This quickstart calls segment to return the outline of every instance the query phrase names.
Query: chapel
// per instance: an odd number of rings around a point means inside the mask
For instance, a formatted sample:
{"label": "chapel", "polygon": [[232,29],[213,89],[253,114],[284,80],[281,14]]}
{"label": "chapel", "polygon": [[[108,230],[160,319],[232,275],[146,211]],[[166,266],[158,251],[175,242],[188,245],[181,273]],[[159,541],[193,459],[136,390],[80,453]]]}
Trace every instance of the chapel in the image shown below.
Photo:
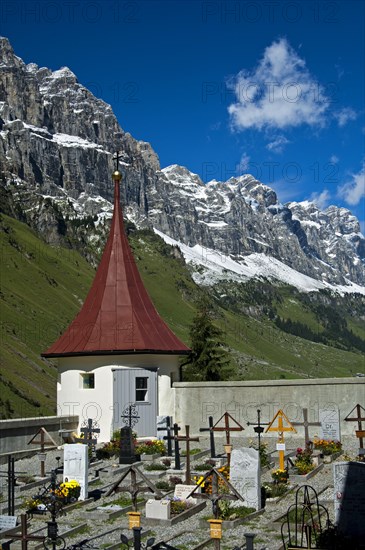
{"label": "chapel", "polygon": [[175,335],[158,314],[144,286],[126,236],[120,200],[120,184],[122,176],[117,167],[112,176],[114,184],[114,207],[109,236],[91,288],[79,313],[58,340],[41,355],[47,358],[57,358],[58,366],[57,397],[58,415],[79,415],[79,429],[90,417],[100,428],[99,442],[109,441],[113,431],[123,425],[122,417],[132,404],[137,413],[138,419],[134,429],[139,436],[156,436],[156,416],[173,414],[172,382],[179,380],[179,356],[189,353],[189,348]]}

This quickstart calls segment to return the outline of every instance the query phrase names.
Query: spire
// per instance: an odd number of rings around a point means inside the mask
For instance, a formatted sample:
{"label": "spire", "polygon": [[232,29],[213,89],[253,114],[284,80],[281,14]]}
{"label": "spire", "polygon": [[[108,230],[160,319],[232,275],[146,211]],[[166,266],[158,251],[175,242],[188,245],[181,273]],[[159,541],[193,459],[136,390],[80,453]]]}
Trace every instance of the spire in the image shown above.
{"label": "spire", "polygon": [[114,211],[109,236],[91,288],[79,313],[63,334],[42,356],[47,357],[141,353],[167,354],[176,355],[189,353],[189,348],[175,336],[158,314],[142,282],[125,233],[120,202],[120,183],[122,176],[118,169],[120,154],[116,153],[116,169],[112,176],[114,183]]}

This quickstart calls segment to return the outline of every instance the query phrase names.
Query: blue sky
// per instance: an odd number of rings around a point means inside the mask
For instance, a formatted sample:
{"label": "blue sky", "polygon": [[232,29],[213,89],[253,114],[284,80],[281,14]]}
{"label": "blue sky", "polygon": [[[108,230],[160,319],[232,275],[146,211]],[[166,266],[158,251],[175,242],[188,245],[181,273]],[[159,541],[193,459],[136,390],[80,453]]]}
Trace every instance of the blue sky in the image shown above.
{"label": "blue sky", "polygon": [[17,55],[25,61],[55,69],[67,65],[95,95],[110,103],[122,127],[136,138],[149,141],[159,156],[162,167],[175,163],[183,165],[200,175],[205,182],[211,179],[225,180],[232,176],[249,172],[275,189],[281,201],[315,199],[322,208],[332,203],[348,207],[360,219],[364,232],[364,147],[365,133],[364,110],[364,3],[360,1],[269,1],[174,0],[170,1],[110,0],[3,0],[0,10],[0,34],[9,38]]}

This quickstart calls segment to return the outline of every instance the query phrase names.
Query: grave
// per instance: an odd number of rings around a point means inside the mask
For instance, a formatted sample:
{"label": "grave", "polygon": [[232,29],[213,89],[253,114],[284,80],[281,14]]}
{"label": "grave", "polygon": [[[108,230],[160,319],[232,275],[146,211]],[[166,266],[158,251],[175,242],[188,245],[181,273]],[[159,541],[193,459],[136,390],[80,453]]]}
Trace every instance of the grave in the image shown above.
{"label": "grave", "polygon": [[135,451],[135,447],[133,439],[132,429],[130,426],[126,426],[120,429],[120,445],[119,464],[131,464],[138,461],[139,457],[136,456]]}
{"label": "grave", "polygon": [[195,504],[197,503],[197,499],[193,497],[189,497],[190,493],[191,493],[195,486],[196,485],[176,484],[175,487],[174,493],[174,497],[178,498],[181,500],[187,500]]}
{"label": "grave", "polygon": [[63,479],[64,482],[74,480],[80,484],[81,490],[79,500],[85,500],[88,496],[88,445],[72,444],[65,444],[64,449],[64,456]]}
{"label": "grave", "polygon": [[171,500],[157,500],[149,499],[146,503],[146,507],[145,511],[146,515],[146,518],[156,519],[169,520],[171,517]]}
{"label": "grave", "polygon": [[[256,449],[250,448],[243,448],[241,449],[233,449],[231,458],[230,473],[230,482],[237,492],[241,495],[244,500],[245,506],[255,508],[255,510],[261,510],[261,486],[260,463],[260,458],[259,453]],[[241,505],[241,503],[237,501],[231,504],[234,506]]]}
{"label": "grave", "polygon": [[325,440],[329,440],[340,441],[341,439],[339,409],[319,409],[319,420],[321,428],[320,429],[320,438]]}
{"label": "grave", "polygon": [[365,540],[365,463],[357,462],[339,462],[333,464],[334,494],[335,522],[340,533],[347,537],[353,537],[356,541]]}
{"label": "grave", "polygon": [[8,530],[16,527],[17,520],[17,516],[0,515],[0,532],[2,531],[6,531]]}

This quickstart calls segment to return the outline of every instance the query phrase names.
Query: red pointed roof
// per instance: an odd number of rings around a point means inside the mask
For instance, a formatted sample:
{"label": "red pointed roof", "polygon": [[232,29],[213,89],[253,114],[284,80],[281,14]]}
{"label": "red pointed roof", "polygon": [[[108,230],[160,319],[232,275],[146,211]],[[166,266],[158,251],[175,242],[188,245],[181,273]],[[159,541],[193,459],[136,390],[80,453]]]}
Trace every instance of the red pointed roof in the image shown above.
{"label": "red pointed roof", "polygon": [[101,261],[91,288],[79,313],[64,333],[42,356],[51,357],[137,353],[158,353],[175,355],[186,354],[190,349],[178,339],[161,318],[155,308],[143,284],[125,233],[121,208],[119,183],[121,177],[119,172],[114,172],[113,177],[115,183],[114,194],[114,210],[110,232]]}

